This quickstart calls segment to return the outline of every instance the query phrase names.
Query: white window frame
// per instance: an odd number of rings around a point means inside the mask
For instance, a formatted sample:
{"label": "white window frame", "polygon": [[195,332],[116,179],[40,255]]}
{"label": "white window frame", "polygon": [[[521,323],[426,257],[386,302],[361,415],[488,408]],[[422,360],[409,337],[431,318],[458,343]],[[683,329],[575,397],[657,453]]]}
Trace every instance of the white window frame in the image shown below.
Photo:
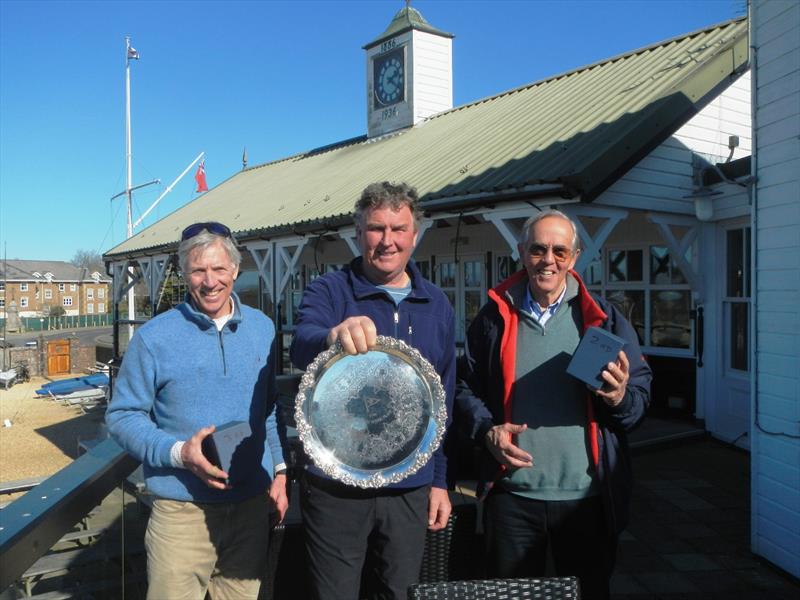
{"label": "white window frame", "polygon": [[[437,256],[434,265],[432,276],[434,283],[444,291],[451,291],[455,300],[454,310],[456,319],[456,332],[455,339],[459,344],[465,340],[468,326],[466,319],[466,291],[477,292],[480,298],[485,298],[487,290],[487,275],[485,254],[479,253],[471,253],[458,256],[458,262],[455,262],[455,286],[441,286],[440,269],[443,264],[452,264],[456,260],[454,255]],[[473,261],[479,263],[481,272],[480,276],[481,282],[479,286],[466,286],[464,269],[466,264]]]}
{"label": "white window frame", "polygon": [[44,290],[44,298],[47,299],[52,299],[52,289],[49,288]]}
{"label": "white window frame", "polygon": [[60,283],[59,282],[58,287],[59,292],[65,292],[66,288],[66,284],[64,283]]}
{"label": "white window frame", "polygon": [[77,284],[73,283],[71,284],[70,285],[70,291],[73,292],[77,291]]}
{"label": "white window frame", "polygon": [[27,292],[28,290],[28,283],[20,283],[20,291],[23,292]]}
{"label": "white window frame", "polygon": [[97,291],[97,298],[100,299],[104,299],[105,297],[105,289],[103,288],[99,288]]}
{"label": "white window frame", "polygon": [[[691,285],[688,280],[682,284],[658,284],[650,283],[650,246],[666,247],[669,252],[668,244],[658,241],[654,241],[646,244],[631,244],[607,245],[602,250],[601,265],[601,284],[587,285],[590,290],[607,299],[608,292],[615,291],[643,291],[644,313],[644,339],[641,347],[643,352],[650,355],[659,356],[691,357],[695,356],[695,323],[690,314],[689,348],[683,348],[651,345],[652,326],[651,305],[651,294],[655,292],[672,290],[690,292],[690,313],[695,309],[695,300],[692,294]],[[642,252],[642,281],[609,282],[609,256],[611,252],[637,250]],[[692,263],[696,256],[696,246],[692,245]],[[680,270],[673,259],[673,269]]]}
{"label": "white window frame", "polygon": [[20,298],[20,308],[27,308],[28,306],[28,298],[27,296],[23,296],[21,297]]}
{"label": "white window frame", "polygon": [[752,285],[753,269],[750,263],[750,257],[746,254],[744,258],[745,269],[743,274],[745,279],[743,286],[746,295],[740,297],[727,295],[727,267],[729,259],[727,245],[727,235],[733,231],[741,231],[743,236],[747,243],[744,249],[746,253],[751,251],[752,239],[751,228],[749,224],[739,224],[731,227],[726,227],[724,232],[725,240],[725,262],[726,270],[721,276],[723,280],[722,305],[722,314],[724,335],[722,336],[723,370],[727,375],[744,379],[748,378],[752,370],[750,349],[752,342],[749,329],[745,356],[747,361],[747,369],[738,369],[731,364],[731,327],[725,325],[730,319],[732,315],[733,305],[746,305],[748,324],[752,318],[752,307],[751,303],[753,290]]}
{"label": "white window frame", "polygon": [[73,304],[73,300],[71,296],[64,296],[62,300],[63,307],[64,306],[72,306]]}
{"label": "white window frame", "polygon": [[105,303],[101,303],[103,302],[99,303],[98,304],[98,313],[102,314],[105,313]]}
{"label": "white window frame", "polygon": [[87,314],[93,314],[94,312],[94,304],[90,302],[91,303],[87,303]]}
{"label": "white window frame", "polygon": [[94,298],[94,292],[93,288],[87,288],[87,300],[93,300]]}

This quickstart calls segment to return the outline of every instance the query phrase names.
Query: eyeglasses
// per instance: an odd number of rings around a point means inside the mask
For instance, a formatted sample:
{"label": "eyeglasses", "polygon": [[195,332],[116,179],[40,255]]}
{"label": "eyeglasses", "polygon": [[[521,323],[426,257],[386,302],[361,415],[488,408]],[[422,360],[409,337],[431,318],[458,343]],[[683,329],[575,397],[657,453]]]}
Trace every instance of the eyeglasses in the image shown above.
{"label": "eyeglasses", "polygon": [[217,222],[201,222],[190,225],[184,229],[181,235],[181,241],[184,241],[193,237],[205,230],[212,234],[229,238],[233,238],[230,229],[224,224]]}
{"label": "eyeglasses", "polygon": [[549,246],[534,243],[529,246],[528,251],[532,257],[539,259],[545,256],[550,248],[551,249],[554,257],[557,262],[566,262],[573,254],[573,250],[565,246]]}

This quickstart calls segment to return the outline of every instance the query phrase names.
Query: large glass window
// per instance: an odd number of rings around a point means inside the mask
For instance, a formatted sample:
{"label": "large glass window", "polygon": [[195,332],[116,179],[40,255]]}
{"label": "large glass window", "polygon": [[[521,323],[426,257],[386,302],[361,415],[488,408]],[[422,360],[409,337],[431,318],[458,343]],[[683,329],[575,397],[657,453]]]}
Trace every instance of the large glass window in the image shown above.
{"label": "large glass window", "polygon": [[430,273],[430,260],[415,260],[415,263],[423,278],[424,278],[430,281],[431,280]]}
{"label": "large glass window", "polygon": [[284,296],[281,308],[281,329],[293,329],[296,319],[302,297],[303,290],[301,273],[295,270],[290,276],[284,291]]}
{"label": "large glass window", "polygon": [[466,330],[471,322],[486,299],[484,257],[467,256],[462,258],[457,262],[452,258],[445,258],[437,263],[435,269],[436,279],[435,283],[440,287],[454,307],[456,322],[456,341],[460,342],[464,340]]}
{"label": "large glass window", "polygon": [[609,282],[638,282],[643,280],[643,262],[642,258],[643,254],[642,250],[636,249],[634,250],[610,250],[608,253],[608,262]]}
{"label": "large glass window", "polygon": [[630,323],[635,327],[640,344],[644,344],[645,336],[645,294],[643,290],[611,290],[606,295],[607,299],[619,309]]}
{"label": "large glass window", "polygon": [[691,342],[691,299],[689,290],[651,290],[650,295],[650,303],[651,324],[650,345],[662,347],[690,348]]}
{"label": "large glass window", "polygon": [[519,269],[519,263],[510,256],[498,256],[497,258],[493,284],[495,285],[503,281]]}
{"label": "large glass window", "polygon": [[587,265],[583,273],[583,277],[584,283],[588,286],[602,285],[602,276],[603,272],[602,265],[602,260],[599,258],[595,258]]}
{"label": "large glass window", "polygon": [[726,258],[724,311],[726,315],[727,327],[725,344],[727,368],[738,371],[749,371],[749,304],[751,291],[750,246],[751,227],[742,227],[726,231]]}
{"label": "large glass window", "polygon": [[464,316],[464,322],[465,332],[477,314],[485,298],[484,283],[484,267],[483,260],[477,259],[473,259],[463,261]]}
{"label": "large glass window", "polygon": [[750,227],[727,231],[726,242],[727,249],[726,283],[727,297],[750,297],[749,267],[750,259],[749,242]]}
{"label": "large glass window", "polygon": [[[668,247],[660,245],[643,247],[623,248],[605,248],[601,256],[589,263],[583,274],[585,283],[594,291],[604,296],[622,312],[636,330],[640,344],[651,352],[656,348],[691,351],[693,347],[692,297],[690,287],[683,273],[671,256]],[[690,248],[685,258],[691,265],[692,257]]]}
{"label": "large glass window", "polygon": [[686,280],[682,272],[671,259],[668,249],[662,246],[650,246],[650,283],[655,284],[685,284]]}

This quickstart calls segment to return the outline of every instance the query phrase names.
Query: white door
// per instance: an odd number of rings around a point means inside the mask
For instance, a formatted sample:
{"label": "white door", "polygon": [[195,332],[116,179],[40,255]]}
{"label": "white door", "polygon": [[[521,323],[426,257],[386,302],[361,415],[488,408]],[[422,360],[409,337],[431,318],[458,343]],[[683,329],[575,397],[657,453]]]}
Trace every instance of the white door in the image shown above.
{"label": "white door", "polygon": [[447,257],[437,258],[435,273],[435,282],[449,298],[454,308],[456,321],[456,343],[464,342],[466,330],[482,305],[486,300],[486,281],[484,263],[484,257],[480,255],[459,256],[458,264],[454,257]]}
{"label": "white door", "polygon": [[720,296],[722,305],[720,313],[722,338],[719,345],[717,386],[714,392],[715,422],[713,434],[719,438],[745,448],[749,448],[750,398],[750,366],[751,272],[750,260],[751,244],[751,228],[743,224],[721,228],[718,243],[724,266],[719,283],[721,287]]}

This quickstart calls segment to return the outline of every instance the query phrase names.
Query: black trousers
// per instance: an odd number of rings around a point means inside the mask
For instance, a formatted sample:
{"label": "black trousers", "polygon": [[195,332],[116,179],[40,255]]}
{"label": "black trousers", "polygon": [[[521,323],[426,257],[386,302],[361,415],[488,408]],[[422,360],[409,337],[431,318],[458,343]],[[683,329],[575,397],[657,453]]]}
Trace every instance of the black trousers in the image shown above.
{"label": "black trousers", "polygon": [[374,576],[370,578],[378,588],[370,591],[370,598],[406,600],[408,586],[418,581],[426,536],[429,486],[407,489],[362,490],[306,474],[301,481],[301,507],[305,542],[309,563],[311,597],[320,600],[358,600],[359,592],[363,567],[369,553],[369,563],[375,567]]}
{"label": "black trousers", "polygon": [[489,577],[508,578],[545,576],[548,544],[557,576],[578,576],[582,599],[609,598],[609,582],[616,558],[617,536],[608,532],[601,499],[597,497],[565,501],[539,501],[516,495],[495,487],[485,501],[484,517],[487,557],[487,569]]}

